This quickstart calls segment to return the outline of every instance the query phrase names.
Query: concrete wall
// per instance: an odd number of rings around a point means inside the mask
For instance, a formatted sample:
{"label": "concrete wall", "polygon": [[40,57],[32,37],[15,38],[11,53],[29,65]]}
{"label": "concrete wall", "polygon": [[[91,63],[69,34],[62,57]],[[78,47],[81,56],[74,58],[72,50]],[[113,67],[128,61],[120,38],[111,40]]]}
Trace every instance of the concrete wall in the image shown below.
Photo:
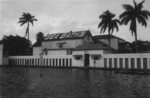
{"label": "concrete wall", "polygon": [[[150,52],[149,54],[145,53],[133,54],[103,54],[103,50],[86,50],[84,51],[73,51],[73,55],[48,55],[38,56],[40,55],[32,56],[10,56],[9,59],[9,65],[13,65],[24,66],[24,65],[29,66],[56,66],[67,67],[71,66],[78,67],[84,67],[84,54],[89,54],[89,66],[92,67],[107,68],[105,69],[115,68],[119,68],[136,69],[150,69]],[[95,64],[94,61],[91,55],[93,55],[94,54],[100,54],[101,56],[99,60],[95,60]],[[82,55],[82,59],[81,60],[77,60],[72,56],[74,55]]]}
{"label": "concrete wall", "polygon": [[[112,39],[110,40],[111,46],[111,47],[117,50],[118,50],[118,46],[119,48],[118,43],[118,39]],[[108,43],[108,39],[98,39],[108,45],[109,41]]]}
{"label": "concrete wall", "polygon": [[1,43],[0,48],[0,65],[2,65],[3,61],[3,45]]}
{"label": "concrete wall", "polygon": [[48,51],[48,54],[46,55],[67,55],[67,50],[52,50]]}
{"label": "concrete wall", "polygon": [[42,47],[48,49],[60,49],[60,47],[58,47],[57,43],[65,42],[65,44],[63,44],[61,48],[75,48],[77,46],[82,44],[82,39],[75,39],[71,40],[64,40],[52,41],[42,42]]}
{"label": "concrete wall", "polygon": [[9,59],[9,65],[16,66],[52,66],[57,67],[55,66],[59,67],[57,66],[62,67],[67,67],[72,66],[72,57],[71,55],[63,56],[57,55],[49,56],[51,55],[46,56],[45,55],[41,56],[10,56]]}
{"label": "concrete wall", "polygon": [[[82,55],[82,59],[80,60],[75,60],[74,58],[73,62],[73,66],[78,66],[83,67],[84,65],[84,54],[88,54],[91,55],[95,54],[99,54],[103,55],[103,50],[88,50],[84,51],[73,51],[73,55]],[[90,55],[89,57],[89,66],[92,67],[103,67],[103,60],[102,59],[98,60],[95,60],[96,62],[94,66],[94,61]]]}
{"label": "concrete wall", "polygon": [[33,55],[39,55],[41,52],[42,51],[42,47],[33,47]]}
{"label": "concrete wall", "polygon": [[150,53],[139,53],[135,54],[104,54],[102,58],[104,64],[103,64],[105,68],[125,68],[132,69],[130,68],[135,69],[150,69]]}

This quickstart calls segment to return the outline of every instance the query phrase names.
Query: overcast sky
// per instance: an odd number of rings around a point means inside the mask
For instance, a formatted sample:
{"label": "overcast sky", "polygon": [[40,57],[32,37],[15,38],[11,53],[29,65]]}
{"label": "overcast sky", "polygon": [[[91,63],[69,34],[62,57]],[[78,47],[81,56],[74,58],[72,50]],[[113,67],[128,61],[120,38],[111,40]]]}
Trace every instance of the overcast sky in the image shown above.
{"label": "overcast sky", "polygon": [[[129,4],[133,5],[133,0],[3,0],[1,1],[0,10],[1,10],[0,21],[1,26],[0,30],[0,38],[1,40],[4,35],[11,35],[9,34],[24,36],[26,30],[27,24],[21,26],[17,23],[23,12],[28,12],[35,16],[35,18],[39,21],[35,21],[33,26],[30,26],[30,39],[34,44],[35,40],[35,37],[36,33],[40,32],[40,31],[44,33],[45,35],[53,33],[60,33],[72,31],[90,30],[93,36],[94,35],[99,35],[100,33],[100,29],[98,29],[98,25],[100,21],[99,17],[104,11],[108,10],[116,14],[116,18],[125,10],[122,8],[122,4]],[[134,38],[129,30],[129,25],[125,26],[119,26],[119,30],[118,32],[114,31],[113,35],[115,35],[130,42],[134,40]],[[148,24],[146,28],[140,25],[137,26],[138,39],[145,40],[149,40],[150,42],[150,18],[147,22]],[[145,0],[144,7],[143,9],[146,9],[150,11],[150,0]],[[138,3],[142,1],[143,0],[134,0]],[[105,32],[106,35],[109,32]]]}

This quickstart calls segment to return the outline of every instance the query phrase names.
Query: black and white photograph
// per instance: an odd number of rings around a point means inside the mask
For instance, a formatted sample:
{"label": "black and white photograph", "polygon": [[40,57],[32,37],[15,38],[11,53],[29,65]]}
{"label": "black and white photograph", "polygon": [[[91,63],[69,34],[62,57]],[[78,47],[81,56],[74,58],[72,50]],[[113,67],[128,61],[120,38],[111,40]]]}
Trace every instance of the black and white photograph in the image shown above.
{"label": "black and white photograph", "polygon": [[150,0],[0,0],[0,98],[150,98]]}

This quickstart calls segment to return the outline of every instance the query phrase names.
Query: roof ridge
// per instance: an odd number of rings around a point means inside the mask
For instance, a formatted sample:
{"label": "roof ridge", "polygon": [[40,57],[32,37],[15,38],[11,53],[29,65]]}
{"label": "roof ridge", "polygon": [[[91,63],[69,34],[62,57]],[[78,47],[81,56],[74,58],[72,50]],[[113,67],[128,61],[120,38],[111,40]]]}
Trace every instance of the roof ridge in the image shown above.
{"label": "roof ridge", "polygon": [[[70,30],[69,32],[62,32],[65,33],[76,32],[86,31],[90,31],[91,30],[86,30],[74,31]],[[61,33],[49,33],[52,34],[63,34]],[[48,34],[47,33],[47,35],[48,35]]]}

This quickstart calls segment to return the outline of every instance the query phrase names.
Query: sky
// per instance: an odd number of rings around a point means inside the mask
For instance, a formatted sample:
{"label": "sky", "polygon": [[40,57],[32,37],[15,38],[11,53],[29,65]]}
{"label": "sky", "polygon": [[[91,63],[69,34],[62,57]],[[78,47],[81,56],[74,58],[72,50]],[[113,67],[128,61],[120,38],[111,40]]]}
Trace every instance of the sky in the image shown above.
{"label": "sky", "polygon": [[[35,21],[33,27],[31,24],[30,27],[30,39],[33,44],[36,40],[35,37],[38,32],[43,32],[46,37],[47,34],[58,33],[64,33],[72,31],[75,31],[90,30],[93,36],[96,35],[103,35],[101,34],[100,33],[100,28],[98,28],[98,24],[100,23],[101,19],[99,19],[99,17],[104,11],[108,10],[113,13],[116,14],[115,18],[119,19],[119,15],[124,11],[122,4],[128,4],[133,5],[133,0],[1,0],[0,3],[0,39],[2,39],[4,35],[14,35],[25,36],[25,32],[26,30],[27,24],[26,24],[22,26],[18,23],[20,17],[22,16],[23,12],[27,12],[34,16],[39,21]],[[114,30],[113,35],[114,35],[123,39],[130,42],[134,41],[134,35],[133,37],[130,30],[129,32],[129,25],[123,25],[119,26],[119,31]],[[146,40],[150,41],[150,16],[148,21],[147,19],[147,27],[137,24],[137,29],[138,39],[142,40]],[[150,11],[150,0],[145,0],[144,5],[143,3],[144,8],[142,8]],[[134,0],[138,3],[142,1],[143,0]],[[104,34],[108,34],[107,30]]]}

